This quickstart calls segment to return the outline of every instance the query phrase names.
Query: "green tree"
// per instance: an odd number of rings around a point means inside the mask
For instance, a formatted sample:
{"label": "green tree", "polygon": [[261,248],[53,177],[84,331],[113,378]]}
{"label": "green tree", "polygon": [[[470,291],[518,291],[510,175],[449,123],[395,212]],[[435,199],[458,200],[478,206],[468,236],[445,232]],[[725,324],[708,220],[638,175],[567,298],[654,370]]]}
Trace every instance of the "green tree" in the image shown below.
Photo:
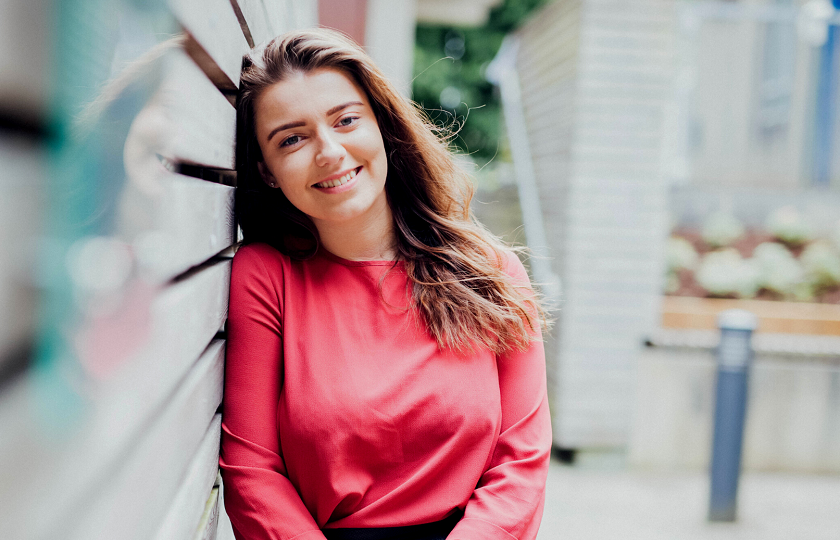
{"label": "green tree", "polygon": [[515,29],[532,10],[545,4],[550,0],[505,0],[492,10],[486,24],[476,28],[423,24],[418,25],[415,47],[413,97],[436,124],[458,132],[453,142],[460,150],[482,164],[492,159],[497,154],[500,132],[500,103],[495,87],[485,79],[485,70],[498,51],[505,35]]}

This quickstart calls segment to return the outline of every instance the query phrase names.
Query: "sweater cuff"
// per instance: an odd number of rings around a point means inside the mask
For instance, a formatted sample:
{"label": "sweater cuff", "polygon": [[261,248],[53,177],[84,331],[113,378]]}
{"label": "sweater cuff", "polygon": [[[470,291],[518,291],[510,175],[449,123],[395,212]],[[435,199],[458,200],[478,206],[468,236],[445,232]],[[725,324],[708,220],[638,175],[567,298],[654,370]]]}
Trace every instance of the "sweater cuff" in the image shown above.
{"label": "sweater cuff", "polygon": [[495,524],[476,518],[462,518],[452,532],[447,536],[447,540],[487,540],[491,539],[496,540],[518,540],[514,536]]}

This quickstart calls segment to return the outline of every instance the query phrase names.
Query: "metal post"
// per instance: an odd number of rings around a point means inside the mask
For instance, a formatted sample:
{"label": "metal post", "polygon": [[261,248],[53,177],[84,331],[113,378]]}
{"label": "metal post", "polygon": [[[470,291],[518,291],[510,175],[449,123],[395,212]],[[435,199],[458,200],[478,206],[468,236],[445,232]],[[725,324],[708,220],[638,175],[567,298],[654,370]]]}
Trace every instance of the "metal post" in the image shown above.
{"label": "metal post", "polygon": [[815,133],[814,150],[815,157],[814,170],[814,184],[820,186],[829,186],[831,178],[831,167],[835,110],[834,97],[837,82],[835,74],[837,35],[837,27],[829,25],[827,39],[822,48],[820,62],[820,71],[817,92],[817,107],[815,117]]}
{"label": "metal post", "polygon": [[709,515],[709,521],[732,521],[736,520],[737,494],[740,471],[749,368],[753,355],[751,344],[752,333],[757,326],[757,317],[748,311],[734,309],[719,313],[718,320],[721,336],[717,352],[717,375],[713,446],[710,476],[711,481]]}

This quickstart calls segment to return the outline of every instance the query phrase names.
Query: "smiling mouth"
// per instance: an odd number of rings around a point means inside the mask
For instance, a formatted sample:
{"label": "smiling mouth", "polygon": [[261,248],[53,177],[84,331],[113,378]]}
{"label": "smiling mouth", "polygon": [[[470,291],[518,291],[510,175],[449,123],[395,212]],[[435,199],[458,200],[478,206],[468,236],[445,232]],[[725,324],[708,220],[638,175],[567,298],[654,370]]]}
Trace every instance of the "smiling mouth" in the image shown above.
{"label": "smiling mouth", "polygon": [[359,171],[363,168],[361,166],[357,168],[352,170],[341,177],[337,179],[321,182],[313,185],[313,187],[320,188],[331,188],[340,186],[345,184],[354,178]]}

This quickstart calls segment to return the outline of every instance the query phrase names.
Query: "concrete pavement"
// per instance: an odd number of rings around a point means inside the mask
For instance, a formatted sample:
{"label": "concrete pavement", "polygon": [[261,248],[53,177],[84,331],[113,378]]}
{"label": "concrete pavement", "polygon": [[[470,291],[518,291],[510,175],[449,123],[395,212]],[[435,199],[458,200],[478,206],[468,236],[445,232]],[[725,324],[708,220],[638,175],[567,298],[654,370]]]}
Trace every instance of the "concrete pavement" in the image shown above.
{"label": "concrete pavement", "polygon": [[708,487],[707,474],[699,472],[647,472],[628,470],[616,459],[581,460],[580,465],[568,466],[552,461],[548,482],[546,506],[538,540],[801,540],[840,540],[840,475],[812,475],[781,473],[745,473],[742,477],[739,493],[739,520],[731,524],[706,522]]}

